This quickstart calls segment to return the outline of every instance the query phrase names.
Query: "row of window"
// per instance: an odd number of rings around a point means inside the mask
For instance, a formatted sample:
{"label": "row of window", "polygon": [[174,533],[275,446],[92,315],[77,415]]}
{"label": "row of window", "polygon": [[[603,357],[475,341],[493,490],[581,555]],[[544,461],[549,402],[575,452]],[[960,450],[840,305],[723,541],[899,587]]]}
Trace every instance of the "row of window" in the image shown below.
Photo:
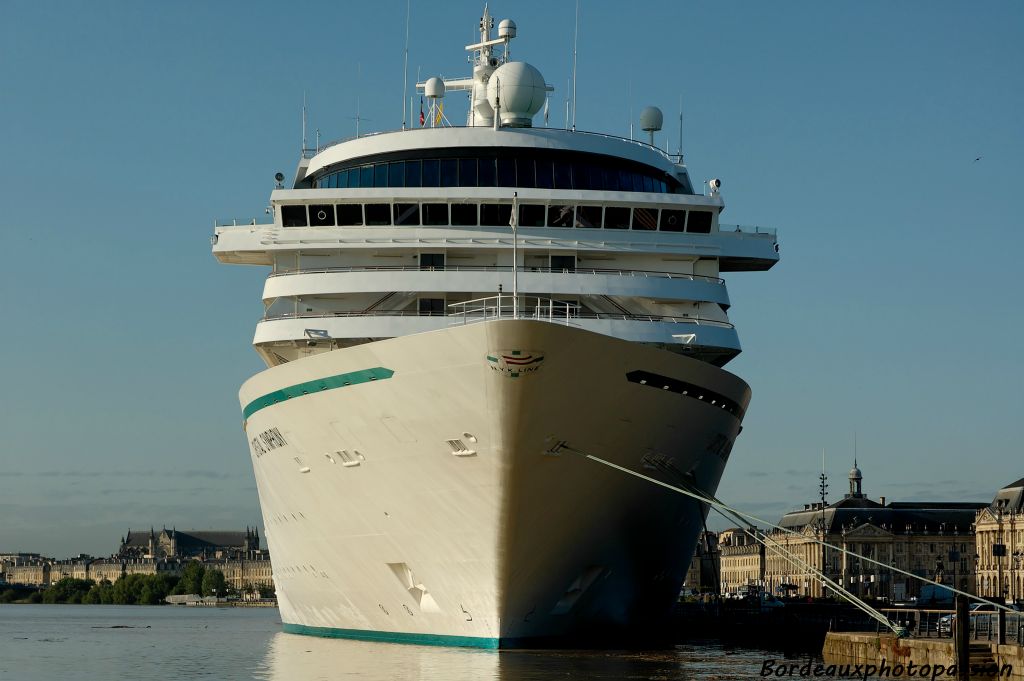
{"label": "row of window", "polygon": [[[511,224],[512,205],[508,203],[421,203],[348,203],[312,205],[281,205],[283,227],[326,226],[502,226]],[[710,233],[714,216],[711,211],[614,206],[519,204],[517,225],[525,227],[595,228],[674,232]]]}
{"label": "row of window", "polygon": [[498,187],[674,193],[682,188],[677,182],[654,169],[649,172],[621,168],[611,163],[521,158],[454,158],[396,161],[368,164],[336,171],[314,179],[314,188],[451,187]]}

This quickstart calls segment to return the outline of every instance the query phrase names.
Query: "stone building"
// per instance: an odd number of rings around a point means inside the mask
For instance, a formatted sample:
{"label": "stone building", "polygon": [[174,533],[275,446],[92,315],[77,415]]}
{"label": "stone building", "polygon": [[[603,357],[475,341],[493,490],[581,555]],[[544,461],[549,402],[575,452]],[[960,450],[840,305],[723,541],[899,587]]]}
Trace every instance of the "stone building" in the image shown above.
{"label": "stone building", "polygon": [[[862,491],[862,474],[856,464],[849,474],[849,491],[840,501],[824,506],[820,503],[808,504],[801,510],[785,514],[779,525],[799,535],[773,531],[767,535],[784,549],[860,597],[883,597],[899,600],[920,595],[922,582],[895,572],[894,568],[973,592],[975,569],[973,554],[975,545],[974,526],[975,516],[986,503],[934,502],[890,502],[870,500]],[[765,582],[771,591],[778,594],[820,597],[831,595],[814,573],[768,547],[766,554]],[[819,540],[883,563],[878,565],[820,545]]]}
{"label": "stone building", "polygon": [[273,579],[270,559],[267,553],[260,551],[253,551],[248,556],[218,561],[207,561],[204,566],[208,569],[220,569],[225,576],[228,587],[239,592],[251,592],[257,590],[261,587],[273,587]]}
{"label": "stone building", "polygon": [[206,531],[194,530],[180,531],[163,529],[157,533],[152,527],[148,532],[129,530],[127,535],[122,538],[117,554],[120,558],[190,558],[213,559],[236,558],[260,549],[260,541],[258,529],[248,528],[244,531]]}
{"label": "stone building", "polygon": [[36,557],[34,558],[16,558],[5,564],[4,570],[6,581],[12,584],[17,584],[39,586],[49,586],[51,579],[50,571],[52,559]]}
{"label": "stone building", "polygon": [[992,503],[979,511],[975,520],[975,557],[977,561],[977,583],[979,595],[997,599],[1001,597],[1012,602],[1024,601],[1024,477],[1004,487],[998,491]]}
{"label": "stone building", "polygon": [[721,532],[719,536],[720,568],[720,585],[722,595],[743,595],[751,588],[762,590],[765,585],[765,546],[756,538],[763,532],[755,527],[742,528],[732,528]]}
{"label": "stone building", "polygon": [[93,557],[80,553],[78,557],[64,560],[53,561],[51,565],[50,574],[53,583],[65,578],[82,579],[89,579],[89,565]]}
{"label": "stone building", "polygon": [[683,595],[694,595],[706,593],[715,594],[719,593],[718,576],[720,569],[718,547],[718,536],[715,532],[705,531],[700,535],[683,584]]}

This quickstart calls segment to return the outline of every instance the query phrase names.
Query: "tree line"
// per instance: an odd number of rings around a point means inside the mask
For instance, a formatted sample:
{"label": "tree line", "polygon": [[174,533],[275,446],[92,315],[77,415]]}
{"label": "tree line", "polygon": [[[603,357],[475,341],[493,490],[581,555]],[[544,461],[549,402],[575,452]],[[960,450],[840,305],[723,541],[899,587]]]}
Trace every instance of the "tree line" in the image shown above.
{"label": "tree line", "polygon": [[[199,562],[190,562],[179,575],[166,573],[158,574],[131,574],[122,576],[112,583],[107,580],[97,581],[90,579],[63,578],[41,591],[31,593],[27,600],[32,603],[109,604],[120,605],[162,605],[167,595],[196,594],[204,596],[226,596],[228,592],[225,576],[220,569],[208,569]],[[22,594],[12,588],[0,593],[0,603],[9,603],[22,598]]]}

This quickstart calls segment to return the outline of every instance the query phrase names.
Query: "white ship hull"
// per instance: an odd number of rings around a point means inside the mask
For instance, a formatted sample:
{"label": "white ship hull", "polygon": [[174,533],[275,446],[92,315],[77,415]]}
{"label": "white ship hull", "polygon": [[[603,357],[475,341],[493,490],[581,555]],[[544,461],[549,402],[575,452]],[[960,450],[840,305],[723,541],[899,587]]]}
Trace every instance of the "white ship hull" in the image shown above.
{"label": "white ship hull", "polygon": [[[611,625],[640,625],[668,612],[677,596],[706,511],[696,501],[585,458],[580,451],[679,485],[663,467],[692,476],[702,490],[714,494],[749,398],[747,384],[720,368],[648,346],[546,322],[508,320],[478,323],[335,350],[268,369],[247,381],[240,394],[285,631],[380,640],[501,648]],[[672,383],[666,389],[650,376],[667,377]]]}

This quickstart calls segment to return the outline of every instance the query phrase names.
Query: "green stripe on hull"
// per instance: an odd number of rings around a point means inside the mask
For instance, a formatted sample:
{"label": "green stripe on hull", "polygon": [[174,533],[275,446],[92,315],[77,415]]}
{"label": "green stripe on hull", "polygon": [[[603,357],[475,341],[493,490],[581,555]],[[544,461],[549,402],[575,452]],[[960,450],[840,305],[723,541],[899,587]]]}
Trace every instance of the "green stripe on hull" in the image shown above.
{"label": "green stripe on hull", "polygon": [[363,370],[326,377],[294,385],[269,393],[250,402],[243,410],[243,416],[246,420],[254,413],[266,407],[291,399],[323,391],[391,378],[394,374],[393,370],[380,367]]}
{"label": "green stripe on hull", "polygon": [[297,624],[283,623],[283,630],[287,633],[333,638],[339,638],[378,642],[457,647],[467,647],[487,649],[499,649],[499,638],[491,638],[381,631],[306,626]]}

